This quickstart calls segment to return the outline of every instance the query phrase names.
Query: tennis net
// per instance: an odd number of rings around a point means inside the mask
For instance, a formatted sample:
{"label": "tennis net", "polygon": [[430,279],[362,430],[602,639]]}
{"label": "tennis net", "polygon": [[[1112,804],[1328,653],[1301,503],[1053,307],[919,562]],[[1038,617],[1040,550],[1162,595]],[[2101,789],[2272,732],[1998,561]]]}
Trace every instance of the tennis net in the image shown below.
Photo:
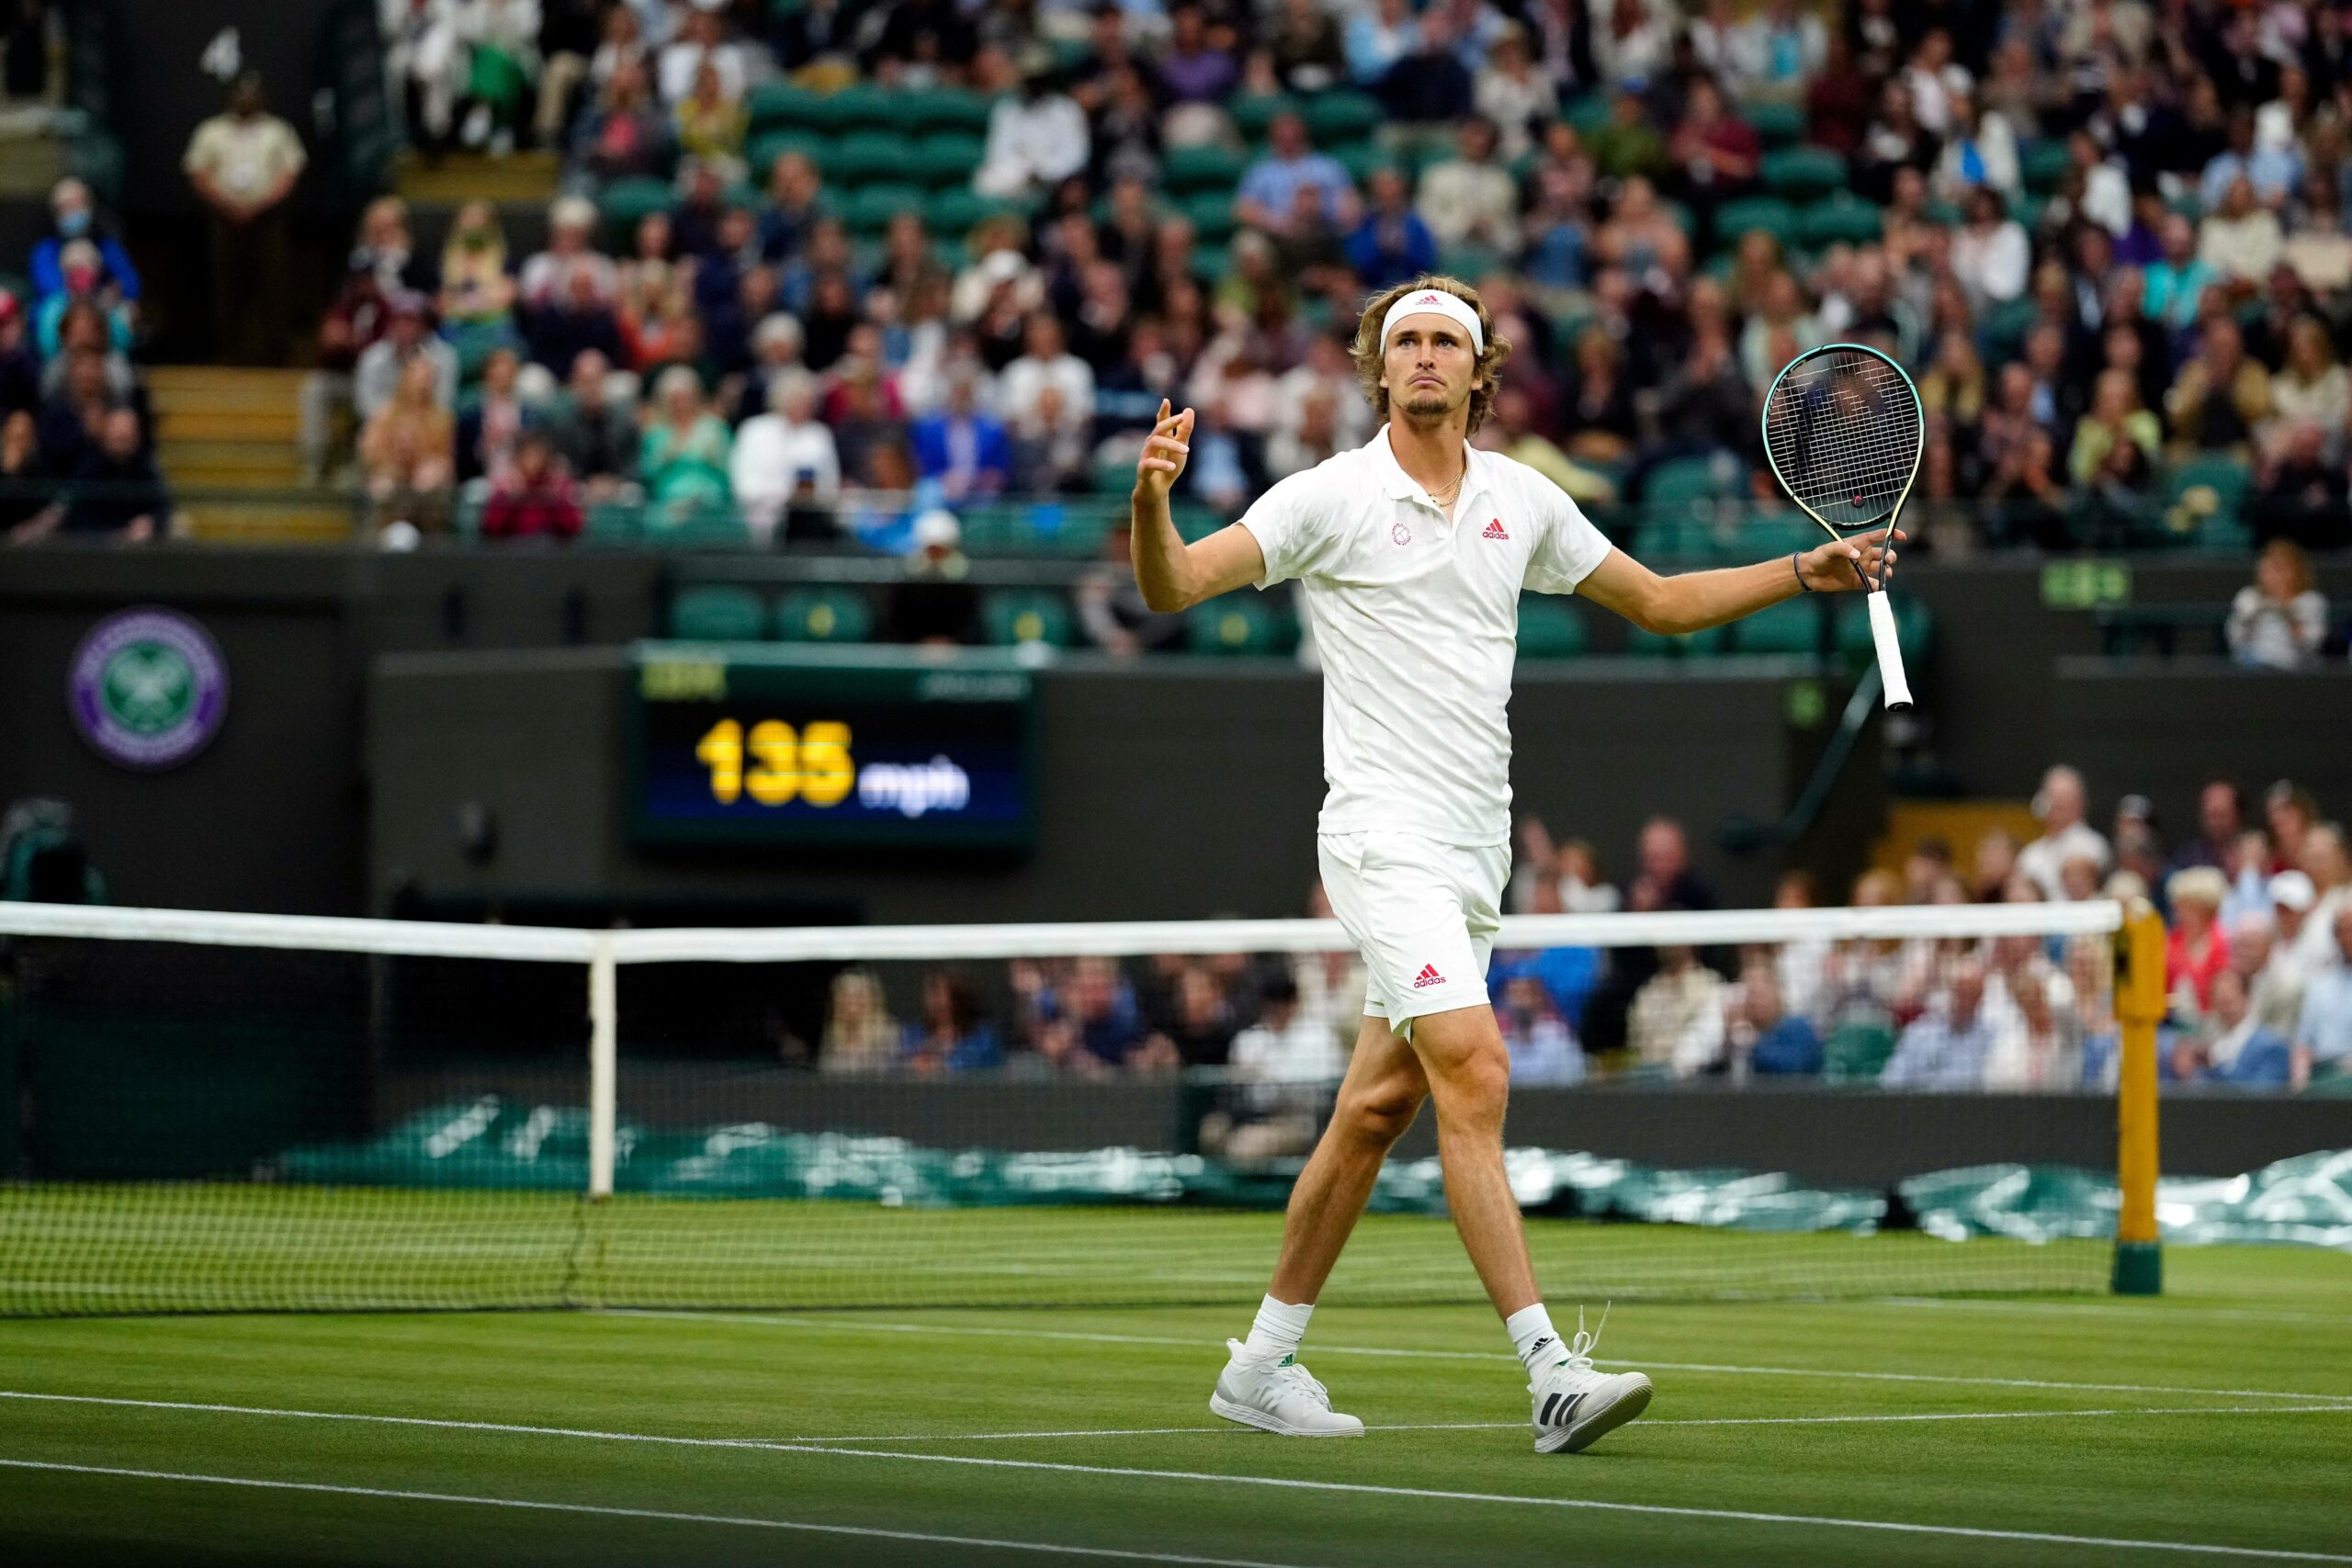
{"label": "tennis net", "polygon": [[[1335,925],[1322,920],[606,931],[0,904],[0,1082],[15,1083],[19,1114],[0,1126],[0,1314],[654,1306],[761,1308],[1250,1302],[1264,1288],[1291,1180],[1332,1111],[1360,1015],[1363,976]],[[2106,1284],[2115,1207],[2114,904],[1521,917],[1506,922],[1489,979],[1515,1063],[1508,1160],[1547,1289],[1622,1297],[1812,1296],[2097,1290]],[[1479,1288],[1446,1221],[1429,1113],[1398,1144],[1326,1300],[1476,1301]]]}

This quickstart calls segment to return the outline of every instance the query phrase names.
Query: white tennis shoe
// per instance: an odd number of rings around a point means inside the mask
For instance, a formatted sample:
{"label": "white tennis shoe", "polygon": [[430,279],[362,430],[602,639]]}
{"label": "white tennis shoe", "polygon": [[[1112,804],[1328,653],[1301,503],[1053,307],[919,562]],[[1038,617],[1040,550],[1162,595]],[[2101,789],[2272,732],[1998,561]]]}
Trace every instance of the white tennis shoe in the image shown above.
{"label": "white tennis shoe", "polygon": [[[1649,1377],[1637,1371],[1605,1375],[1596,1371],[1589,1353],[1597,1346],[1600,1329],[1586,1333],[1580,1310],[1578,1329],[1559,1361],[1530,1384],[1537,1453],[1577,1452],[1644,1413],[1654,1393]],[[1600,1326],[1605,1327],[1606,1310]]]}
{"label": "white tennis shoe", "polygon": [[1218,1379],[1209,1403],[1212,1412],[1223,1418],[1278,1435],[1309,1437],[1361,1437],[1365,1429],[1359,1417],[1332,1411],[1327,1389],[1290,1356],[1276,1359],[1249,1357],[1241,1341],[1227,1340],[1231,1359]]}

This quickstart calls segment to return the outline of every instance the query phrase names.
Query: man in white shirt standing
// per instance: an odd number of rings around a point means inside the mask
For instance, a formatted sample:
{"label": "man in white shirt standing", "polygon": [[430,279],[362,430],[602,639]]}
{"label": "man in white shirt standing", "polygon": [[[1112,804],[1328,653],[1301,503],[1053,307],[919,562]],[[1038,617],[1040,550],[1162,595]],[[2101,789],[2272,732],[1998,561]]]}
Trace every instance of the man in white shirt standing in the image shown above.
{"label": "man in white shirt standing", "polygon": [[2086,788],[2080,773],[2064,764],[2049,768],[2033,802],[2033,810],[2044,826],[2044,834],[2018,852],[2015,868],[2040,887],[2045,898],[2055,901],[2066,898],[2062,874],[2066,862],[2080,856],[2092,860],[2104,876],[2113,862],[2108,840],[2086,822]]}
{"label": "man in white shirt standing", "polygon": [[1363,1431],[1295,1360],[1315,1302],[1364,1206],[1387,1151],[1428,1099],[1435,1102],[1448,1204],[1464,1245],[1528,1372],[1538,1452],[1577,1451],[1640,1413],[1653,1392],[1646,1376],[1597,1372],[1585,1331],[1563,1344],[1543,1305],[1501,1155],[1510,1060],[1484,979],[1510,863],[1508,705],[1521,592],[1580,592],[1655,633],[1682,633],[1724,624],[1804,592],[1844,590],[1875,569],[1891,541],[1838,542],[1753,566],[1660,578],[1613,548],[1560,489],[1521,463],[1469,446],[1468,436],[1490,412],[1509,347],[1474,288],[1435,275],[1374,295],[1363,312],[1352,349],[1362,388],[1385,424],[1369,442],[1273,485],[1238,523],[1187,547],[1170,518],[1169,495],[1187,459],[1195,413],[1163,407],[1137,466],[1131,553],[1149,608],[1171,614],[1242,585],[1298,580],[1324,673],[1325,801],[1318,825],[1319,863],[1332,908],[1369,969],[1365,1015],[1331,1121],[1294,1189],[1272,1290],[1217,1382],[1210,1407],[1225,1418],[1283,1435],[1356,1436]]}

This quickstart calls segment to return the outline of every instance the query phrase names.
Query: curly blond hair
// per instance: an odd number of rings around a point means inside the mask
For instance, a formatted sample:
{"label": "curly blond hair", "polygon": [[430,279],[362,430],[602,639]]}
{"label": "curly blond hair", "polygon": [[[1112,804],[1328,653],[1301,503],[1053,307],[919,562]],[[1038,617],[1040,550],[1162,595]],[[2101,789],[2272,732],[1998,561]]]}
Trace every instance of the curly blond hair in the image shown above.
{"label": "curly blond hair", "polygon": [[1471,307],[1478,318],[1485,347],[1477,355],[1474,385],[1468,403],[1468,432],[1475,434],[1490,412],[1498,393],[1499,369],[1513,351],[1510,343],[1497,333],[1492,318],[1475,288],[1449,275],[1427,274],[1374,295],[1364,307],[1351,349],[1361,387],[1381,421],[1390,418],[1389,392],[1380,383],[1384,369],[1381,327],[1390,308],[1406,295],[1432,288],[1451,293]]}

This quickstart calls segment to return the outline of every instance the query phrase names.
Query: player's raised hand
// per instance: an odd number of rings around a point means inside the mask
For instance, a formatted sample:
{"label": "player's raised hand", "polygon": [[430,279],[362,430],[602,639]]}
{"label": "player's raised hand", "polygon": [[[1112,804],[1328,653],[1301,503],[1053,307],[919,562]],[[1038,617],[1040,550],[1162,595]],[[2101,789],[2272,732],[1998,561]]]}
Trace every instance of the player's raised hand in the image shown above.
{"label": "player's raised hand", "polygon": [[1165,498],[1184,468],[1189,456],[1189,439],[1194,425],[1194,412],[1189,408],[1172,414],[1170,400],[1163,399],[1151,434],[1148,438],[1137,467],[1137,491]]}

